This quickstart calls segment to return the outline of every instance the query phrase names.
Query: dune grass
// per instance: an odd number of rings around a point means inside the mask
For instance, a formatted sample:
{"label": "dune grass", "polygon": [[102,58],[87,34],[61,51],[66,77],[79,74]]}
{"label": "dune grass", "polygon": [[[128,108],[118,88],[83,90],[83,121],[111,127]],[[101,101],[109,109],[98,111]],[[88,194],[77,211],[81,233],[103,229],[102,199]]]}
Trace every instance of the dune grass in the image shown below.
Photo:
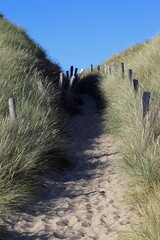
{"label": "dune grass", "polygon": [[160,198],[160,190],[158,187],[152,196],[152,194],[150,194],[146,203],[142,205],[144,206],[142,207],[140,207],[139,211],[141,212],[142,216],[139,222],[133,226],[129,232],[125,231],[126,232],[121,233],[120,239],[125,240],[127,239],[132,240],[156,240],[160,239],[160,210],[159,206]]}
{"label": "dune grass", "polygon": [[[98,82],[98,89],[100,89],[101,97],[105,105],[103,109],[103,127],[105,132],[112,134],[117,137],[121,159],[116,164],[117,171],[123,175],[127,185],[125,197],[128,203],[132,205],[139,214],[140,218],[140,222],[132,227],[130,231],[125,231],[119,238],[125,240],[131,239],[144,240],[156,240],[160,239],[160,224],[159,207],[160,185],[160,128],[159,113],[160,101],[159,97],[160,93],[160,81],[159,83],[160,71],[159,65],[160,59],[160,35],[157,35],[156,37],[149,41],[139,44],[137,44],[126,50],[109,58],[105,63],[101,64],[101,76]],[[151,92],[150,107],[149,113],[146,118],[142,121],[142,92],[147,91]],[[128,77],[128,69],[133,69],[133,79],[139,79],[139,90],[138,95],[134,93],[132,84],[130,84]],[[117,67],[117,71],[106,77],[104,74],[104,70],[105,64],[116,64]],[[120,68],[120,63],[124,61],[125,69],[125,78],[121,79]]]}
{"label": "dune grass", "polygon": [[[1,105],[0,114],[0,178],[0,218],[4,217],[15,207],[21,206],[28,197],[33,191],[38,181],[37,176],[39,173],[43,174],[49,169],[64,169],[68,163],[69,158],[67,152],[68,146],[64,112],[59,104],[60,94],[59,96],[58,83],[59,73],[62,71],[59,65],[50,61],[43,50],[27,35],[23,29],[15,26],[2,16],[0,16],[0,107]],[[17,117],[16,121],[11,121],[8,110],[8,101],[9,97],[14,97],[16,101]],[[45,91],[42,95],[38,89],[38,81],[44,82]]]}
{"label": "dune grass", "polygon": [[[121,239],[135,239],[140,240],[159,239],[160,235],[159,220],[159,211],[157,211],[159,207],[160,172],[159,149],[159,134],[160,124],[158,115],[159,111],[159,96],[160,92],[159,87],[160,86],[159,81],[160,72],[158,64],[160,57],[160,50],[159,46],[160,36],[158,35],[152,40],[133,47],[115,56],[108,61],[107,64],[125,62],[125,79],[121,79],[119,70],[106,79],[103,75],[103,81],[100,82],[101,91],[103,96],[108,99],[109,105],[104,111],[103,120],[104,118],[104,126],[106,130],[117,136],[121,143],[119,150],[121,154],[121,160],[117,164],[118,171],[124,174],[128,187],[126,190],[126,195],[128,202],[132,204],[142,217],[140,219],[140,223],[132,228],[131,232],[126,232]],[[142,92],[147,91],[151,92],[150,107],[149,113],[145,120],[142,120]],[[130,85],[127,74],[128,69],[133,69],[133,78],[138,79],[140,85],[138,94],[134,93],[132,84]]]}

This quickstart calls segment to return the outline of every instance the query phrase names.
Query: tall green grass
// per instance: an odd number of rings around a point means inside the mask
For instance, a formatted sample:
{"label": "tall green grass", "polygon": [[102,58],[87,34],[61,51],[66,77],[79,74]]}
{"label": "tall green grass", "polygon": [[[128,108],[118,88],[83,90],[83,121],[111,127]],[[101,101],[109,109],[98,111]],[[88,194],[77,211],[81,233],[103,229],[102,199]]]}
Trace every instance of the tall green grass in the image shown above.
{"label": "tall green grass", "polygon": [[[112,134],[117,137],[119,143],[119,151],[122,158],[116,162],[116,169],[123,174],[127,184],[126,195],[126,199],[128,203],[132,204],[141,217],[139,223],[133,227],[130,231],[126,231],[120,238],[127,240],[129,239],[146,240],[156,240],[160,239],[159,214],[160,174],[160,143],[159,139],[160,131],[159,109],[160,105],[160,80],[160,70],[159,66],[160,58],[160,34],[151,40],[134,46],[122,52],[111,57],[104,63],[101,66],[102,71],[101,78],[98,82],[98,89],[99,87],[103,99],[106,106],[103,110],[103,121],[104,131]],[[142,121],[142,92],[147,91],[151,92],[150,109],[149,113],[146,119]],[[139,80],[139,94],[134,94],[133,87],[129,82],[127,72],[129,68],[133,69],[133,78]],[[118,68],[116,73],[107,77],[103,74],[104,70],[104,64],[116,64]],[[125,79],[122,79],[120,75],[120,63],[124,61],[125,67]]]}
{"label": "tall green grass", "polygon": [[[21,206],[34,189],[38,181],[37,176],[39,173],[43,174],[49,169],[64,169],[68,163],[68,156],[67,152],[68,146],[64,112],[59,103],[60,96],[58,88],[58,81],[59,73],[62,71],[59,65],[51,62],[47,57],[44,51],[26,34],[24,30],[11,24],[9,21],[1,16],[0,20],[0,107],[0,185],[0,218],[9,213],[13,207]],[[16,121],[12,122],[9,117],[8,104],[9,97],[13,97],[16,99],[17,115]],[[45,88],[44,94],[41,94],[38,89],[38,81],[44,82]]]}

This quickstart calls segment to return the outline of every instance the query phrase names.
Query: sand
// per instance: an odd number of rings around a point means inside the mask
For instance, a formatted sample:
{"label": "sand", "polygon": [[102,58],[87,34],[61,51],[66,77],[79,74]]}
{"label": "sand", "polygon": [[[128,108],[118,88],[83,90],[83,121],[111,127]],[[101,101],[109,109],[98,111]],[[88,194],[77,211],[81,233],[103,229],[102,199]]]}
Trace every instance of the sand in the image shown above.
{"label": "sand", "polygon": [[100,116],[97,110],[95,101],[90,97],[83,95],[86,104],[81,107],[82,114],[71,118],[69,121],[70,131],[69,130],[70,137],[72,160],[74,167],[66,172],[62,175],[58,173],[49,173],[48,177],[42,177],[42,185],[36,199],[31,202],[29,206],[22,211],[9,218],[6,223],[11,232],[10,240],[52,240],[61,239],[76,240],[80,239],[89,240],[118,240],[119,231],[126,230],[134,220],[133,212],[128,208],[123,200],[120,176],[116,173],[112,162],[118,159],[118,153],[113,139],[109,136],[102,134],[100,130]]}

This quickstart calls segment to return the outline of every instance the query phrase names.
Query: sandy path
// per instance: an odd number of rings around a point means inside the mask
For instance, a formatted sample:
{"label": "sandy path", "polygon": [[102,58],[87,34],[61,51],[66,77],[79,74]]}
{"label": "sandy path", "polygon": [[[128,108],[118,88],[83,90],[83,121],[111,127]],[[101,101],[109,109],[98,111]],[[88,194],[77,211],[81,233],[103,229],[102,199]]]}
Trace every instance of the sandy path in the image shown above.
{"label": "sandy path", "polygon": [[36,201],[32,203],[31,208],[27,208],[23,213],[19,213],[9,220],[10,228],[12,232],[10,240],[52,240],[61,239],[76,240],[80,239],[91,240],[114,240],[118,239],[118,231],[125,229],[129,226],[132,221],[132,212],[126,209],[121,198],[121,191],[119,179],[111,163],[117,155],[115,147],[111,139],[107,136],[100,133],[98,125],[99,121],[99,115],[96,109],[96,105],[93,99],[84,96],[86,104],[82,106],[82,110],[83,114],[75,117],[70,120],[70,130],[71,144],[73,159],[77,164],[72,170],[68,171],[62,176],[50,177],[46,179],[38,196]]}

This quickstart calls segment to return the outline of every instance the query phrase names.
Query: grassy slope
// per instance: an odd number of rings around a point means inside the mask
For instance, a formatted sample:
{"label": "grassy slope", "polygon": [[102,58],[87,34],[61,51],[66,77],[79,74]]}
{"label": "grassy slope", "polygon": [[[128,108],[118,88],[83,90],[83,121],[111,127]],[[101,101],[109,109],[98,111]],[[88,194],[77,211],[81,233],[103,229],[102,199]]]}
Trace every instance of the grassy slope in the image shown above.
{"label": "grassy slope", "polygon": [[[158,34],[156,37],[149,41],[134,45],[134,46],[110,57],[107,61],[101,64],[101,78],[96,83],[101,93],[101,97],[106,107],[103,110],[104,131],[109,132],[117,136],[117,138],[121,143],[119,150],[121,154],[121,160],[117,164],[118,171],[123,174],[127,184],[126,194],[126,198],[135,208],[139,213],[141,215],[140,222],[129,231],[125,232],[121,237],[121,239],[129,240],[155,240],[160,239],[160,213],[159,209],[160,183],[160,174],[159,147],[160,143],[159,139],[160,131],[160,124],[158,116],[159,107],[160,83],[159,79],[160,75],[160,70],[159,66],[160,58],[160,37]],[[143,91],[147,91],[151,92],[150,111],[146,121],[142,122],[142,105],[141,100]],[[135,97],[133,90],[133,86],[129,84],[128,75],[128,69],[133,69],[133,79],[138,79],[140,87],[139,92]],[[115,74],[114,73],[106,78],[103,73],[105,64],[116,64],[117,70]],[[125,79],[122,79],[120,75],[120,63],[124,61],[125,67]],[[85,84],[85,79],[89,78],[90,74],[82,79]],[[88,87],[87,92],[92,91],[92,88]],[[98,72],[95,68],[94,73]]]}
{"label": "grassy slope", "polygon": [[[45,171],[49,168],[64,167],[67,162],[67,145],[65,129],[65,117],[59,104],[58,82],[58,78],[61,68],[56,64],[51,63],[47,58],[44,51],[35,43],[27,35],[22,29],[15,26],[1,16],[0,18],[0,104],[1,108],[0,111],[0,159],[0,217],[4,216],[12,207],[20,205],[24,200],[32,191],[37,180],[35,178],[38,173]],[[8,98],[12,96],[16,99],[17,107],[17,120],[13,123],[9,120],[8,106]],[[44,81],[46,91],[43,95],[38,91],[37,81]]]}
{"label": "grassy slope", "polygon": [[[147,240],[151,239],[155,240],[160,238],[160,214],[159,210],[160,182],[159,142],[160,126],[159,120],[157,116],[159,108],[160,85],[159,81],[160,71],[159,65],[160,59],[160,47],[159,45],[160,37],[159,35],[150,41],[134,46],[127,50],[110,58],[106,63],[109,64],[124,62],[125,64],[126,77],[123,81],[120,76],[119,70],[109,78],[103,77],[103,81],[100,82],[101,92],[105,99],[108,99],[109,105],[104,111],[104,116],[105,128],[119,137],[122,143],[120,149],[122,159],[118,166],[118,168],[125,176],[129,188],[127,190],[127,198],[138,210],[142,216],[141,222],[138,226],[134,226],[132,231],[124,234],[122,238],[127,239]],[[150,113],[146,122],[142,122],[142,112],[141,99],[143,91],[151,91],[151,102]],[[129,68],[133,68],[133,78],[139,79],[140,86],[139,93],[136,97],[133,91],[133,86],[130,86],[127,76],[127,71]]]}

